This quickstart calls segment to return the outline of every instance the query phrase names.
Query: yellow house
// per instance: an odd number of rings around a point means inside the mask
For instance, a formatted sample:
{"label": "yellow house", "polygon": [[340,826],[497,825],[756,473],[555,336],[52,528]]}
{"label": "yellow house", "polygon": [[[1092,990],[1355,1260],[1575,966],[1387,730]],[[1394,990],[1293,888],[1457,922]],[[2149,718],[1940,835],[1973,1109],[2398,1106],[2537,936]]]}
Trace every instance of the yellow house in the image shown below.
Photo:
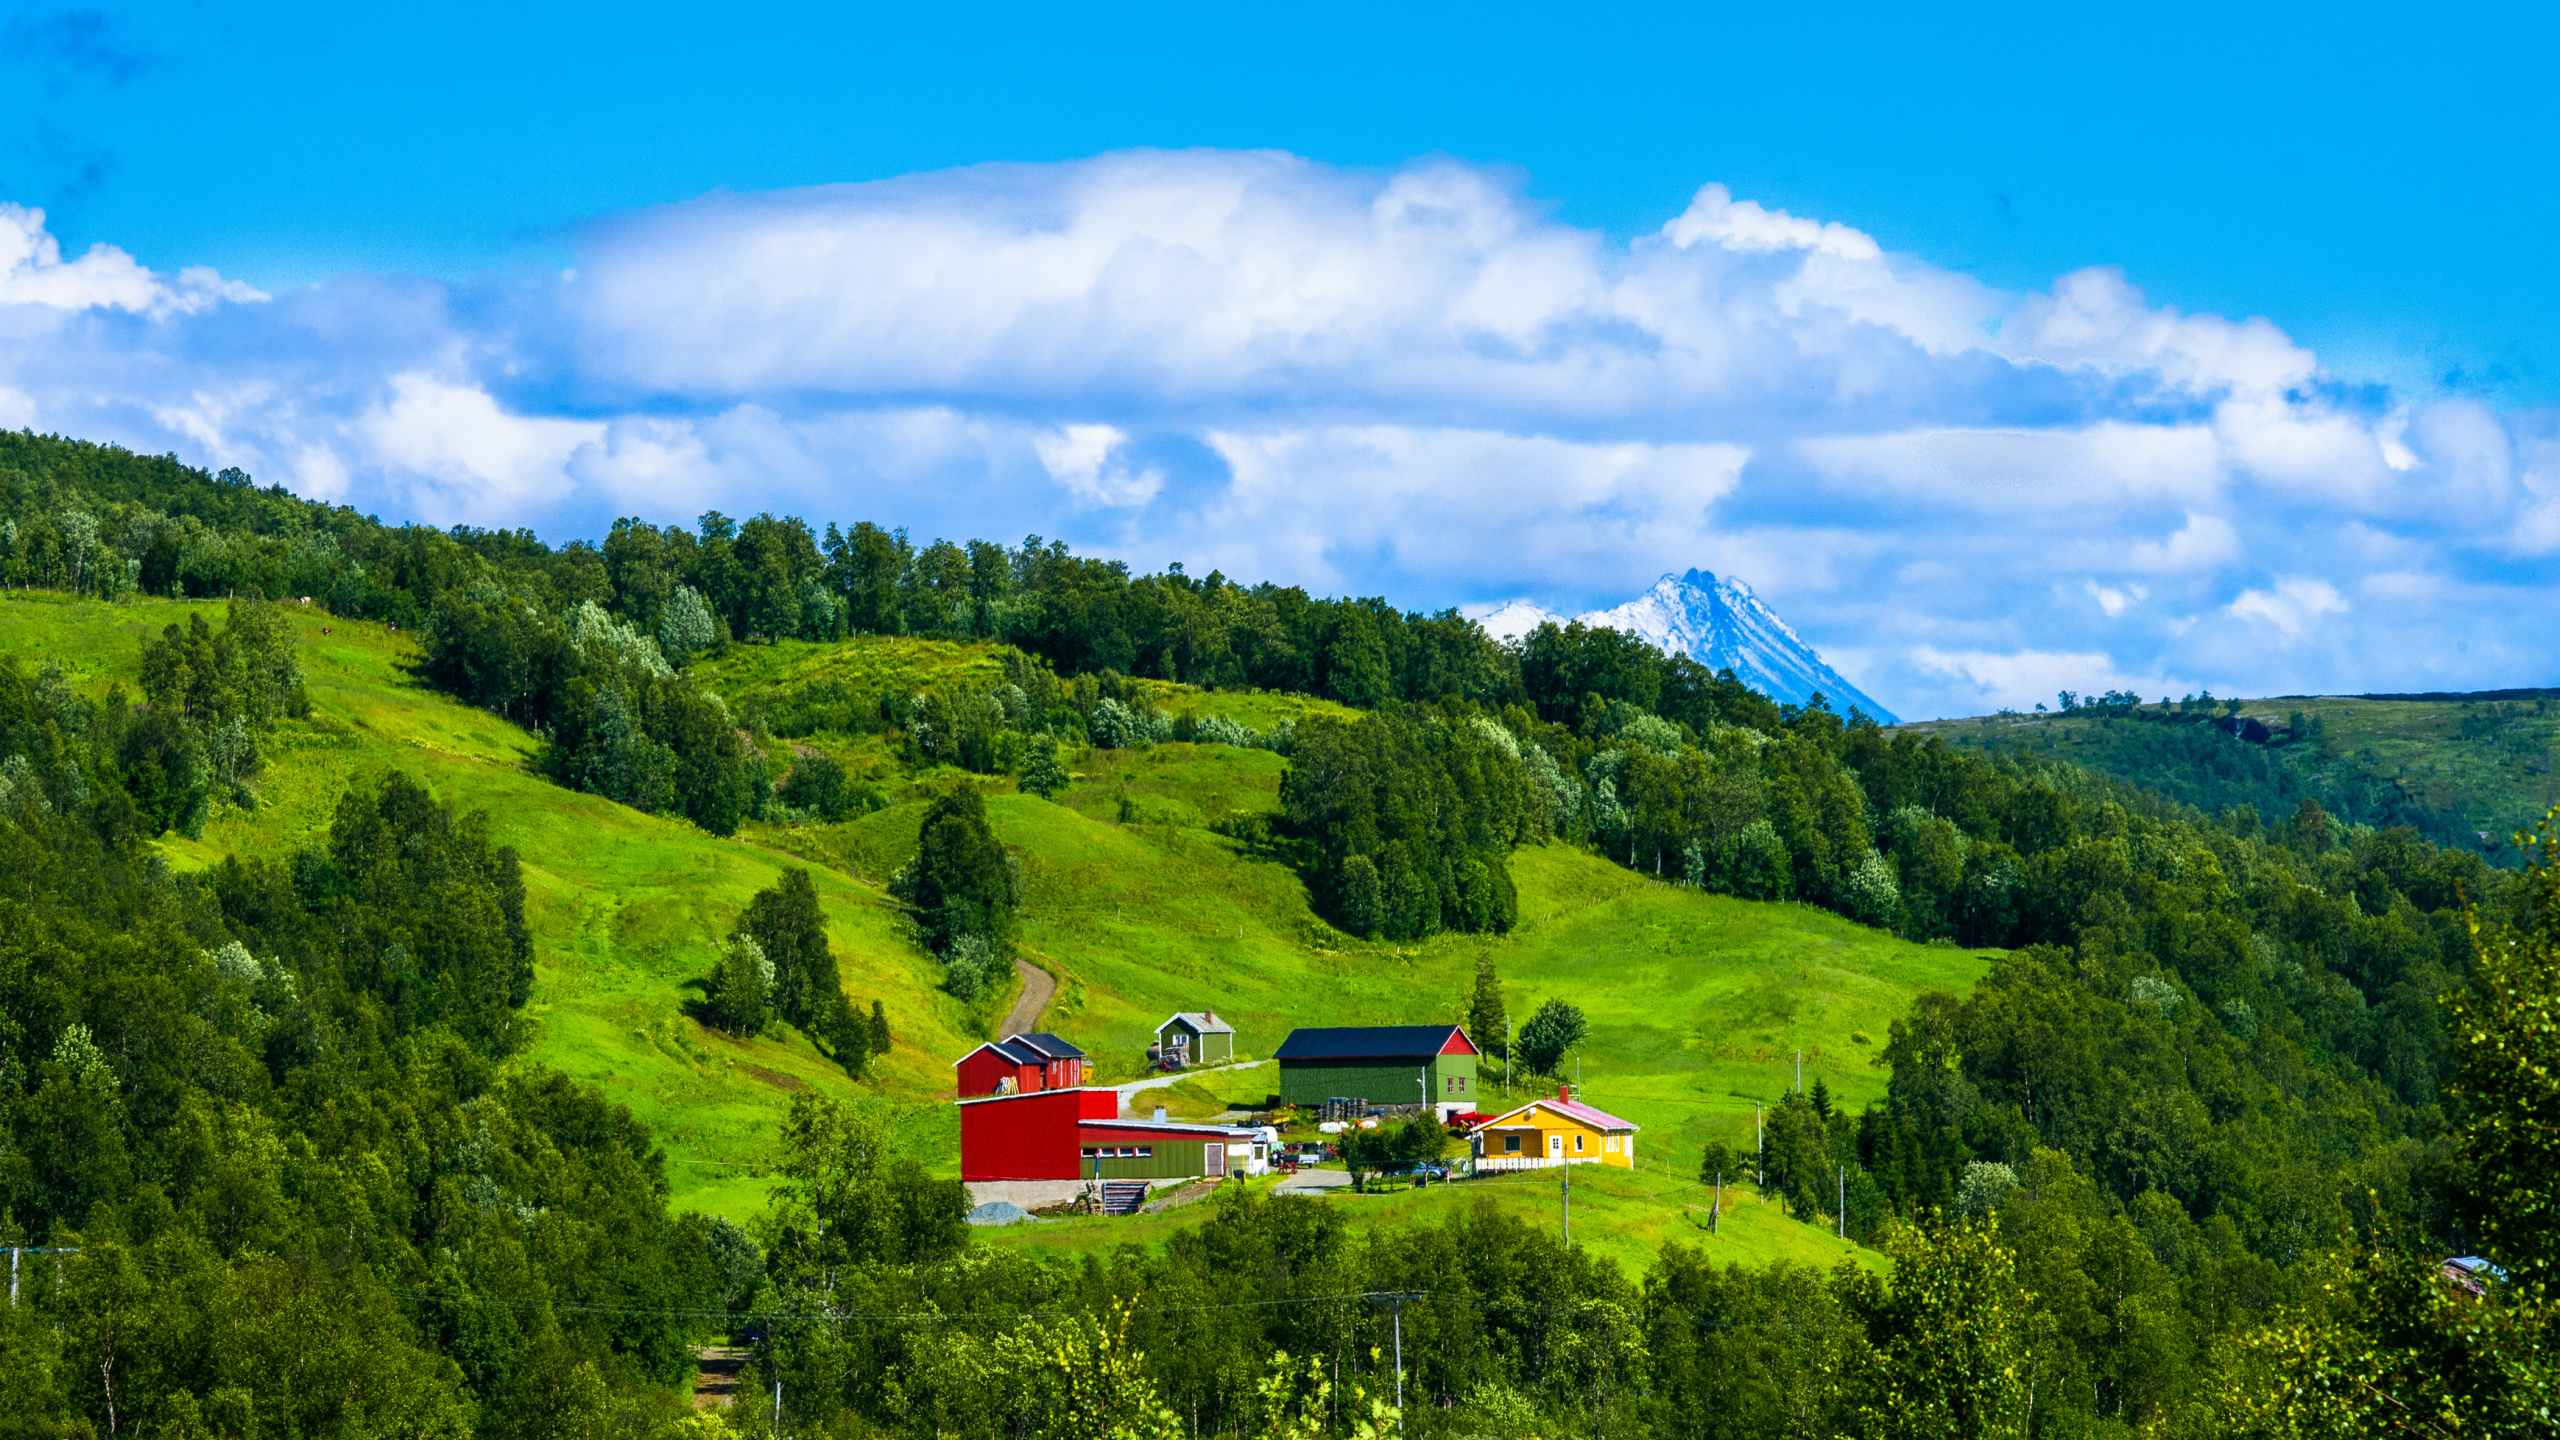
{"label": "yellow house", "polygon": [[1633,1169],[1637,1125],[1571,1099],[1569,1090],[1561,1089],[1555,1098],[1536,1100],[1477,1125],[1469,1134],[1478,1171],[1544,1168],[1572,1164],[1603,1164]]}

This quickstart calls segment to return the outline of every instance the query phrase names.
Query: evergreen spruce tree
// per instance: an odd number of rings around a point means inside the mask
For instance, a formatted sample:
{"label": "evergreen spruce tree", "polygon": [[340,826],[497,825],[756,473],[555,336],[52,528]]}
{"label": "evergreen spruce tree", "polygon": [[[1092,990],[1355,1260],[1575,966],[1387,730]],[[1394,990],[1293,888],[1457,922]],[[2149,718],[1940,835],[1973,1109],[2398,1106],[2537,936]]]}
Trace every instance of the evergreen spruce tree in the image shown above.
{"label": "evergreen spruce tree", "polygon": [[838,990],[828,1007],[820,1029],[836,1060],[850,1076],[859,1078],[863,1073],[869,1056],[869,1027],[851,1001]]}
{"label": "evergreen spruce tree", "polygon": [[1500,984],[1492,954],[1486,951],[1477,958],[1474,984],[1468,1011],[1467,1028],[1479,1051],[1488,1056],[1503,1052],[1506,1063],[1507,1016],[1502,1000]]}
{"label": "evergreen spruce tree", "polygon": [[1070,778],[1056,743],[1044,737],[1033,737],[1030,743],[1030,753],[1025,762],[1019,783],[1021,791],[1052,799],[1069,787]]}
{"label": "evergreen spruce tree", "polygon": [[738,934],[754,938],[773,967],[773,1012],[785,1022],[822,1035],[834,1011],[833,1000],[842,993],[838,968],[825,934],[824,921],[809,870],[797,867],[785,871],[777,883],[754,896],[738,924]]}
{"label": "evergreen spruce tree", "polygon": [[926,945],[939,953],[948,953],[963,936],[975,935],[986,941],[991,951],[1001,953],[1012,932],[1017,883],[1011,864],[987,823],[983,798],[974,788],[959,787],[935,800],[921,824],[917,857],[892,878],[892,893],[912,907]]}
{"label": "evergreen spruce tree", "polygon": [[714,1025],[733,1035],[750,1038],[760,1033],[770,1018],[774,968],[759,944],[751,937],[740,935],[727,942],[711,979],[709,1006]]}

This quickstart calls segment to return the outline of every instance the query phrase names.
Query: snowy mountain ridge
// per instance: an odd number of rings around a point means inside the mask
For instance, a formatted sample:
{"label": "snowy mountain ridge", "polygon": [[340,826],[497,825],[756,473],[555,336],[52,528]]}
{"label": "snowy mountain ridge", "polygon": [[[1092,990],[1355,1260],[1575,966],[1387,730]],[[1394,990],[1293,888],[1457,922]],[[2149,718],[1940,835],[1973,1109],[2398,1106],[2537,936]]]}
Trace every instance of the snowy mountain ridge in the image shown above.
{"label": "snowy mountain ridge", "polygon": [[[1743,581],[1695,568],[1681,574],[1666,574],[1645,593],[1621,605],[1576,616],[1583,624],[1632,632],[1667,652],[1684,652],[1711,670],[1731,667],[1742,681],[1782,702],[1801,704],[1819,691],[1839,714],[1854,706],[1884,724],[1897,718],[1837,672]],[[1566,619],[1525,600],[1513,600],[1473,615],[1488,633],[1505,640],[1517,639],[1542,623]]]}

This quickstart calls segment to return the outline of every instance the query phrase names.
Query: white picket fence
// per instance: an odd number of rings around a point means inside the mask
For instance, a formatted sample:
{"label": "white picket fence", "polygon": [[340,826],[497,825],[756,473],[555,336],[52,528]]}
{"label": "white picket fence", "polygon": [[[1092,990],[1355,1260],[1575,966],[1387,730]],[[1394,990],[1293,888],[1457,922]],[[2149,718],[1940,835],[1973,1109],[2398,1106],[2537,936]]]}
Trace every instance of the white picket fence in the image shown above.
{"label": "white picket fence", "polygon": [[1597,1164],[1599,1157],[1593,1156],[1553,1158],[1539,1155],[1491,1155],[1476,1158],[1473,1165],[1479,1173],[1536,1170],[1576,1164]]}

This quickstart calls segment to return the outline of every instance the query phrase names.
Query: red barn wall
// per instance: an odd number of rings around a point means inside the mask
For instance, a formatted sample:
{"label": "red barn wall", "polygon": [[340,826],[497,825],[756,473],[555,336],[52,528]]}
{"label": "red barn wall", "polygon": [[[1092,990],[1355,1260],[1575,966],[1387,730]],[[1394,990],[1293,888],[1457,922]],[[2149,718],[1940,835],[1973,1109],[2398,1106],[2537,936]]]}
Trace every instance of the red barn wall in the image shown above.
{"label": "red barn wall", "polygon": [[1080,1120],[1118,1118],[1119,1096],[1112,1090],[1056,1089],[983,1100],[961,1106],[963,1180],[1076,1179],[1081,1174],[1077,1124]]}
{"label": "red barn wall", "polygon": [[981,1047],[958,1063],[955,1069],[958,1094],[963,1098],[993,1094],[1000,1080],[1013,1073],[1015,1068],[990,1048]]}

